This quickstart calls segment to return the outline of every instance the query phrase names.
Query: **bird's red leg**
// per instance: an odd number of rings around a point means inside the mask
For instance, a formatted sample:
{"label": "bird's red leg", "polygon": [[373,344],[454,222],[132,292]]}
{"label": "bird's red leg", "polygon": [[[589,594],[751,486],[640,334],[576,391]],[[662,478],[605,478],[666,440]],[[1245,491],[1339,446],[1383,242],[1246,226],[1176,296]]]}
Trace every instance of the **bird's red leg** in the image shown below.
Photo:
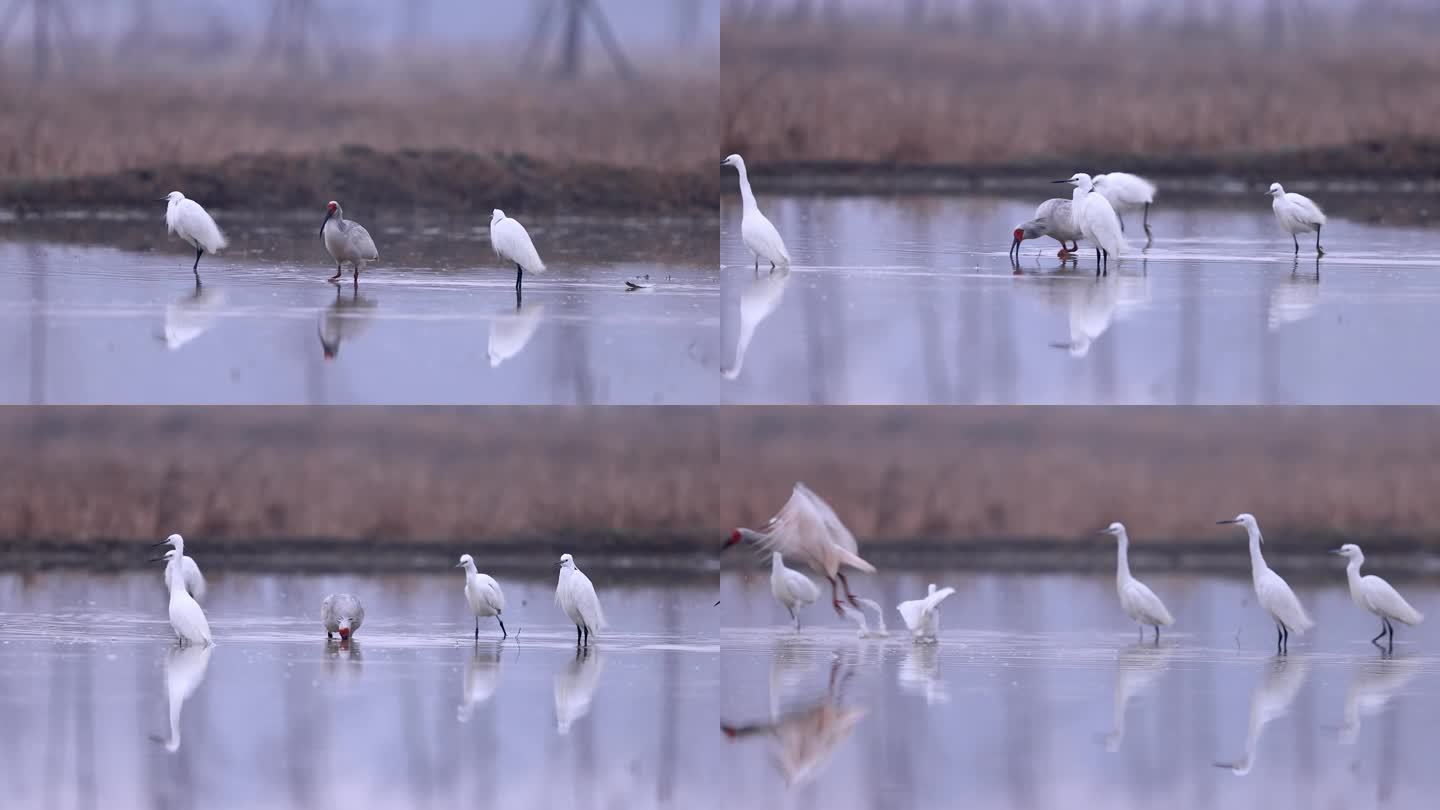
{"label": "bird's red leg", "polygon": [[827,578],[832,586],[832,605],[837,614],[843,616],[844,615],[838,595],[836,579],[828,577]]}
{"label": "bird's red leg", "polygon": [[848,585],[848,581],[842,571],[836,574],[844,586],[847,599],[851,605],[860,610],[860,608]]}

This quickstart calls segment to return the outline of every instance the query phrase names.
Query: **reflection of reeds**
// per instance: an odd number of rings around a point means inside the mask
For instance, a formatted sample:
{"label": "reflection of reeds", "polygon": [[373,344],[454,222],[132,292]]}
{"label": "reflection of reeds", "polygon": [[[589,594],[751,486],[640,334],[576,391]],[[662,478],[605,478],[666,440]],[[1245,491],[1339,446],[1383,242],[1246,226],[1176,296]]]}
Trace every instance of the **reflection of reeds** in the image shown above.
{"label": "reflection of reeds", "polygon": [[0,81],[0,170],[10,179],[107,173],[126,169],[216,163],[232,155],[275,151],[292,154],[329,152],[342,144],[364,145],[380,151],[454,149],[485,153],[521,153],[539,159],[675,169],[715,159],[715,78],[681,70],[676,77],[647,81],[643,90],[601,76],[574,84],[516,79],[513,68],[465,66],[466,70],[417,77],[398,71],[362,81],[304,78],[277,80],[242,73],[113,77],[100,70],[38,86]]}
{"label": "reflection of reeds", "polygon": [[759,160],[852,160],[985,165],[1040,157],[1243,153],[1440,135],[1440,118],[1430,113],[1440,101],[1440,55],[1427,32],[1328,37],[1285,47],[1150,30],[1106,31],[1105,40],[1076,34],[1035,32],[984,37],[971,30],[907,33],[880,26],[748,26],[740,36],[729,22],[722,35],[722,152],[740,151]]}
{"label": "reflection of reeds", "polygon": [[1433,495],[1440,483],[1440,411],[1354,407],[1317,409],[1073,408],[831,408],[727,409],[718,418],[727,461],[727,519],[737,525],[757,525],[778,510],[797,479],[819,492],[863,542],[917,538],[979,540],[1000,537],[1074,539],[1090,543],[1090,533],[1114,520],[1126,521],[1138,544],[1176,539],[1234,544],[1243,562],[1243,538],[1213,523],[1245,510],[1257,514],[1270,541],[1303,532],[1344,531],[1355,537],[1390,533],[1423,540],[1440,528],[1440,503]]}

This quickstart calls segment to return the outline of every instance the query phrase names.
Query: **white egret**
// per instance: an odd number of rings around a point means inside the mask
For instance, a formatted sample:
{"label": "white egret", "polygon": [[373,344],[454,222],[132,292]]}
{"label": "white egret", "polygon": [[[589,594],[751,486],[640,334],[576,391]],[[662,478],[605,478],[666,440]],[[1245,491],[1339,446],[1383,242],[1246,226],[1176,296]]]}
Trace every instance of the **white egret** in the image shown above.
{"label": "white egret", "polygon": [[816,601],[819,596],[819,589],[808,577],[784,565],[782,554],[777,551],[772,553],[771,591],[774,597],[790,614],[797,632],[800,630],[800,621],[797,610]]}
{"label": "white egret", "polygon": [[1292,235],[1296,256],[1299,251],[1298,234],[1312,232],[1316,233],[1316,250],[1317,256],[1325,255],[1320,243],[1320,234],[1322,226],[1327,222],[1326,216],[1316,203],[1307,197],[1296,193],[1287,193],[1279,182],[1271,184],[1267,193],[1272,199],[1272,207],[1277,221],[1281,229]]}
{"label": "white egret", "polygon": [[327,632],[327,638],[333,638],[333,634],[338,633],[342,640],[348,640],[362,625],[366,611],[357,596],[346,593],[328,595],[322,602],[322,622]]}
{"label": "white egret", "polygon": [[1330,553],[1346,557],[1348,561],[1346,571],[1350,594],[1355,604],[1382,619],[1382,630],[1370,641],[1378,646],[1380,639],[1388,636],[1388,647],[1393,651],[1394,631],[1392,621],[1397,621],[1413,627],[1424,620],[1423,614],[1410,605],[1386,580],[1374,575],[1360,575],[1360,569],[1366,559],[1359,546],[1348,542]]}
{"label": "white egret", "polygon": [[207,587],[206,581],[198,566],[192,558],[185,555],[184,540],[179,533],[171,535],[165,540],[155,544],[151,547],[172,546],[178,555],[166,565],[164,572],[164,582],[168,588],[173,578],[178,576],[187,592],[198,601],[204,598]]}
{"label": "white egret", "polygon": [[192,270],[199,285],[198,263],[204,252],[214,254],[226,247],[227,241],[212,218],[200,204],[187,198],[179,191],[171,191],[165,199],[167,203],[166,220],[168,232],[174,234],[197,251]]}
{"label": "white egret", "polygon": [[179,751],[181,744],[180,721],[184,703],[204,681],[213,646],[177,646],[168,651],[165,669],[165,683],[169,712],[170,736],[164,743],[166,750],[172,754]]}
{"label": "white egret", "polygon": [[327,214],[320,230],[320,235],[325,248],[337,265],[337,273],[329,281],[338,282],[342,275],[342,264],[351,263],[354,283],[358,285],[358,278],[366,263],[378,259],[378,252],[374,242],[367,230],[357,222],[344,219],[342,207],[334,200],[327,203]]}
{"label": "white egret", "polygon": [[1214,763],[1216,767],[1230,769],[1236,776],[1245,776],[1252,770],[1258,755],[1258,745],[1264,729],[1270,722],[1284,715],[1300,692],[1308,673],[1309,661],[1302,657],[1297,659],[1277,658],[1268,662],[1264,677],[1253,693],[1250,704],[1244,755],[1238,761]]}
{"label": "white egret", "polygon": [[487,353],[490,366],[494,368],[519,354],[528,344],[535,334],[541,324],[545,309],[544,305],[531,303],[518,307],[513,310],[505,309],[490,318]]}
{"label": "white egret", "polygon": [[588,646],[591,636],[607,625],[594,587],[590,580],[575,564],[572,556],[567,553],[562,555],[557,565],[560,569],[555,596],[556,603],[577,628],[577,646]]}
{"label": "white egret", "polygon": [[1246,530],[1248,535],[1254,588],[1260,605],[1275,621],[1277,629],[1277,653],[1288,653],[1288,637],[1292,631],[1301,635],[1313,627],[1314,623],[1303,608],[1298,598],[1285,580],[1268,567],[1261,552],[1262,536],[1256,520],[1251,514],[1243,513],[1232,519],[1217,521],[1217,524],[1241,524]]}
{"label": "white egret", "polygon": [[1173,617],[1158,596],[1147,586],[1132,575],[1128,561],[1128,534],[1124,524],[1115,521],[1099,534],[1114,536],[1117,541],[1117,571],[1116,586],[1121,608],[1139,625],[1142,641],[1144,626],[1153,626],[1155,642],[1158,646],[1160,627],[1173,625]]}
{"label": "white egret", "polygon": [[[170,592],[168,613],[172,627],[181,646],[190,644],[208,646],[213,643],[210,629],[205,615],[199,604],[186,589],[183,580],[183,576],[167,576],[167,582]],[[178,549],[171,549],[165,553],[163,558],[167,563],[180,558],[181,554]]]}
{"label": "white egret", "polygon": [[858,545],[853,535],[838,518],[832,508],[802,483],[796,482],[790,498],[778,513],[758,531],[737,527],[723,546],[721,551],[743,541],[754,543],[766,551],[779,551],[794,561],[800,561],[827,578],[832,587],[832,604],[837,613],[843,616],[837,590],[837,579],[844,588],[848,601],[858,609],[859,605],[850,589],[842,567],[849,567],[867,573],[874,573],[876,568],[858,555]]}
{"label": "white egret", "polygon": [[546,269],[528,233],[521,223],[506,216],[501,209],[493,209],[490,230],[490,236],[493,250],[501,258],[514,263],[517,269],[516,282],[517,303],[521,290],[523,272],[528,272],[533,275],[543,273]]}
{"label": "white egret", "polygon": [[[1078,250],[1078,240],[1082,235],[1074,219],[1072,201],[1061,198],[1052,198],[1041,203],[1035,210],[1034,218],[1017,226],[1014,230],[1011,251],[1012,258],[1019,259],[1021,244],[1024,240],[1048,236],[1060,242],[1061,248],[1057,255],[1063,259],[1068,258]],[[1071,248],[1066,245],[1066,241],[1075,243],[1075,247]]]}
{"label": "white egret", "polygon": [[750,185],[745,161],[739,154],[732,154],[722,162],[722,166],[733,166],[737,170],[742,201],[741,236],[744,243],[754,256],[756,273],[762,259],[768,261],[773,269],[778,266],[790,266],[791,260],[782,238],[771,222],[761,213]]}
{"label": "white egret", "polygon": [[474,636],[478,641],[479,631],[479,618],[484,617],[495,617],[502,631],[502,639],[508,637],[501,615],[505,606],[505,598],[497,581],[488,575],[477,572],[473,558],[468,554],[462,554],[456,567],[464,568],[466,581],[464,593],[475,620]]}
{"label": "white egret", "polygon": [[457,720],[462,723],[468,721],[475,708],[489,701],[498,690],[502,658],[499,645],[495,645],[485,652],[477,642],[473,649],[471,658],[467,663],[462,686],[462,702],[457,708]]}
{"label": "white egret", "polygon": [[1149,242],[1151,235],[1151,230],[1148,224],[1148,212],[1155,199],[1156,186],[1148,180],[1133,174],[1121,172],[1113,172],[1097,175],[1093,178],[1093,187],[1107,199],[1115,210],[1123,233],[1124,227],[1122,211],[1143,207],[1143,228]]}
{"label": "white egret", "polygon": [[574,723],[588,714],[603,668],[601,654],[587,649],[581,650],[577,649],[575,657],[562,671],[556,673],[553,680],[553,691],[558,734],[566,734]]}
{"label": "white egret", "polygon": [[733,363],[721,371],[724,379],[735,380],[740,374],[746,353],[758,326],[778,308],[790,278],[789,268],[783,267],[752,279],[741,293],[739,304],[740,322]]}
{"label": "white egret", "polygon": [[910,630],[915,641],[923,643],[933,643],[937,641],[940,618],[940,603],[954,593],[954,588],[948,587],[937,590],[937,586],[932,583],[928,589],[928,594],[924,599],[906,601],[897,605],[897,609],[906,625]]}
{"label": "white egret", "polygon": [[1110,202],[1101,194],[1094,193],[1093,182],[1089,174],[1077,173],[1070,178],[1053,182],[1074,185],[1072,196],[1072,213],[1077,227],[1084,238],[1095,246],[1097,262],[1097,276],[1102,270],[1101,256],[1104,256],[1104,272],[1108,272],[1108,260],[1112,252],[1119,259],[1124,243],[1118,218]]}

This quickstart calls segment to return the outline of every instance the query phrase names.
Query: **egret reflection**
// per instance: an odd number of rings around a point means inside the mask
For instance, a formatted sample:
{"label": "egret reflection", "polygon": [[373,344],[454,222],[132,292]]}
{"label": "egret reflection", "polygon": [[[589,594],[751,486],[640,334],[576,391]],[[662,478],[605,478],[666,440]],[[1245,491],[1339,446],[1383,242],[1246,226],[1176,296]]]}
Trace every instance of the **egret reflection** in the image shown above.
{"label": "egret reflection", "polygon": [[463,723],[468,721],[476,708],[487,702],[492,698],[499,687],[502,661],[500,643],[475,643],[471,656],[466,665],[462,685],[462,701],[457,708],[457,720]]}
{"label": "egret reflection", "polygon": [[1344,706],[1343,723],[1339,730],[1339,742],[1348,745],[1354,744],[1358,739],[1362,717],[1379,715],[1389,702],[1415,678],[1423,669],[1416,659],[1385,657],[1380,659],[1367,661],[1361,664],[1346,693]]}
{"label": "egret reflection", "polygon": [[490,320],[487,352],[490,365],[493,368],[518,355],[528,345],[541,323],[545,309],[543,304],[532,303],[516,307],[512,310],[507,308],[493,315]]}
{"label": "egret reflection", "polygon": [[208,290],[197,284],[192,290],[165,307],[162,338],[169,350],[177,350],[209,331],[214,325],[225,302],[224,293],[217,290]]}
{"label": "egret reflection", "polygon": [[1320,301],[1320,280],[1318,271],[1313,275],[1295,272],[1279,282],[1270,290],[1267,320],[1267,327],[1270,332],[1275,332],[1284,326],[1300,322],[1313,316]]}
{"label": "egret reflection", "polygon": [[1251,772],[1258,756],[1260,738],[1267,724],[1286,714],[1304,684],[1310,663],[1304,656],[1282,656],[1267,662],[1263,678],[1252,695],[1243,757],[1235,761],[1215,763],[1217,767],[1229,768],[1235,775],[1243,776]]}
{"label": "egret reflection", "polygon": [[166,750],[172,753],[179,751],[181,744],[180,722],[184,704],[204,681],[213,646],[209,645],[175,645],[168,651],[165,666],[165,682],[169,713],[169,738],[163,741]]}
{"label": "egret reflection", "polygon": [[1120,751],[1124,740],[1128,707],[1131,701],[1152,688],[1166,670],[1174,651],[1174,647],[1160,647],[1141,643],[1125,649],[1118,658],[1115,679],[1113,702],[1113,726],[1111,732],[1104,737],[1106,751],[1113,753]]}
{"label": "egret reflection", "polygon": [[745,356],[758,326],[778,309],[790,277],[790,268],[781,267],[771,271],[760,273],[748,282],[740,297],[740,323],[734,358],[730,366],[722,370],[722,376],[731,380],[738,378],[743,366]]}
{"label": "egret reflection", "polygon": [[577,649],[573,659],[559,672],[554,675],[554,696],[556,715],[557,731],[563,735],[568,733],[572,725],[589,713],[593,696],[598,686],[603,666],[601,654],[592,648]]}
{"label": "egret reflection", "polygon": [[939,673],[939,647],[934,644],[916,644],[911,647],[902,661],[897,672],[897,683],[901,691],[924,699],[927,705],[941,705],[949,702],[949,697],[945,683]]}

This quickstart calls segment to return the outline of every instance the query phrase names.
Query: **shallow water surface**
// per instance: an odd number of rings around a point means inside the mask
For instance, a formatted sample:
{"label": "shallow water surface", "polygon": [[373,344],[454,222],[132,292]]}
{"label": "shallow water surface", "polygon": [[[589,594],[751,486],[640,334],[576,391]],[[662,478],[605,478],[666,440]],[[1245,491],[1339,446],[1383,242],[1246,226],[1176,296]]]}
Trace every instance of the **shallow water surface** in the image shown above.
{"label": "shallow water surface", "polygon": [[[656,587],[595,580],[613,629],[578,654],[572,629],[553,603],[553,583],[504,581],[510,638],[502,643],[494,619],[484,620],[477,643],[458,574],[452,576],[334,577],[214,575],[205,605],[217,644],[208,650],[174,648],[158,572],[101,577],[76,574],[0,575],[0,713],[7,731],[0,743],[0,803],[7,807],[375,807],[480,806],[504,808],[708,807],[712,805],[718,658],[713,587]],[[327,641],[317,615],[324,594],[354,592],[366,602],[366,621],[350,642]]]}
{"label": "shallow water surface", "polygon": [[[520,302],[514,290],[515,272],[491,253],[487,224],[419,219],[371,228],[383,258],[364,272],[358,285],[325,283],[334,270],[317,237],[319,220],[285,218],[266,223],[226,219],[232,248],[201,261],[202,286],[197,290],[186,251],[152,217],[12,223],[0,225],[0,403],[331,404],[674,404],[715,402],[719,381],[700,359],[719,350],[714,224],[679,221],[535,220],[529,227],[547,262],[547,273],[526,278]],[[649,275],[652,288],[628,293],[626,279]]]}
{"label": "shallow water surface", "polygon": [[724,401],[741,403],[1224,404],[1395,404],[1440,402],[1440,357],[1424,348],[1440,340],[1440,252],[1429,230],[1375,227],[1335,219],[1323,231],[1327,255],[1318,262],[1303,246],[1297,262],[1263,195],[1219,210],[1162,201],[1151,211],[1154,245],[1146,251],[1134,217],[1130,255],[1097,281],[1092,253],[1083,245],[1078,263],[1061,264],[1053,239],[1026,241],[1018,268],[1007,256],[1012,232],[1053,189],[1038,188],[1035,200],[982,197],[768,197],[760,202],[785,239],[795,263],[790,272],[756,271],[739,237],[739,206],[725,199],[721,238]]}
{"label": "shallow water surface", "polygon": [[[729,572],[722,578],[722,679],[720,705],[728,780],[739,806],[859,808],[939,808],[965,804],[994,808],[1431,807],[1440,777],[1430,763],[1429,744],[1440,713],[1440,628],[1400,628],[1393,657],[1367,642],[1377,627],[1333,581],[1296,587],[1319,626],[1282,657],[1275,655],[1273,629],[1253,601],[1248,580],[1145,576],[1178,620],[1159,640],[1141,642],[1116,603],[1113,577],[987,575],[941,572],[851,578],[857,593],[887,606],[890,636],[862,638],[823,603],[803,610],[806,627],[797,635],[769,594],[766,574]],[[957,589],[943,605],[939,644],[916,645],[898,627],[894,604],[923,595],[930,579]],[[1440,611],[1440,585],[1403,582],[1401,589],[1422,612]]]}

